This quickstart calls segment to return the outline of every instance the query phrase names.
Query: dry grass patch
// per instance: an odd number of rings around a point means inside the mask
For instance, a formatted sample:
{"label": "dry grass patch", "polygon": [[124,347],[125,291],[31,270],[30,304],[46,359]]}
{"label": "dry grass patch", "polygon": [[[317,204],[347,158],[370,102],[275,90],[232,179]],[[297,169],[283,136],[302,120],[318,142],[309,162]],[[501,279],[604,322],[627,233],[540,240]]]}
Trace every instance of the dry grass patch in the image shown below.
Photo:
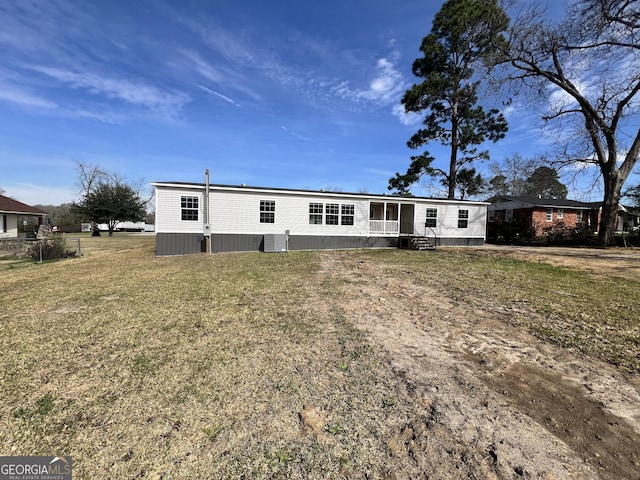
{"label": "dry grass patch", "polygon": [[[315,252],[301,252],[284,255],[249,254],[155,258],[153,237],[125,236],[82,239],[84,257],[3,272],[0,341],[4,348],[0,361],[0,451],[16,455],[57,454],[72,455],[76,478],[231,478],[300,477],[335,478],[385,472],[399,463],[385,441],[415,413],[402,384],[390,368],[373,353],[364,339],[331,304],[334,288],[317,278],[318,264]],[[304,408],[315,409],[322,420],[316,430],[306,431],[300,415]]]}
{"label": "dry grass patch", "polygon": [[[461,475],[481,474],[489,464],[481,446],[465,447],[441,425],[437,408],[376,352],[345,315],[345,281],[358,283],[357,270],[349,281],[320,270],[320,253],[200,255],[156,258],[152,236],[83,237],[83,257],[42,264],[29,263],[2,271],[0,317],[0,451],[16,455],[72,455],[75,478],[410,478],[458,469]],[[385,270],[405,282],[423,282],[456,302],[468,302],[500,314],[505,321],[526,325],[540,336],[616,363],[629,370],[638,372],[638,283],[599,279],[552,267],[441,249],[435,252],[376,251],[350,252],[353,258],[385,265]]]}

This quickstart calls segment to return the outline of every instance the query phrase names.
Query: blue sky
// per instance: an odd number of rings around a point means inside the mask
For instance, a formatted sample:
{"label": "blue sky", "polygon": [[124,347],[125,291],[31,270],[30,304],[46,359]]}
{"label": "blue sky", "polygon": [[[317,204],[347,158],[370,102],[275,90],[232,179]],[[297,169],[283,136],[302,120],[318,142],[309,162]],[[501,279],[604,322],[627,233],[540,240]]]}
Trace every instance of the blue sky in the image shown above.
{"label": "blue sky", "polygon": [[[430,31],[432,19],[443,2],[424,0],[330,0],[310,2],[240,0],[228,1],[21,0],[0,3],[0,187],[9,195],[28,204],[59,204],[77,199],[77,161],[96,165],[134,181],[203,181],[205,168],[210,168],[212,183],[315,189],[332,188],[347,191],[387,192],[388,179],[398,171],[405,171],[414,152],[405,145],[418,126],[401,111],[401,95],[416,80],[410,72],[422,37]],[[494,161],[518,152],[526,157],[547,148],[535,116],[531,109],[509,109],[510,132],[505,140],[488,146]],[[447,150],[429,145],[428,150],[446,163]]]}

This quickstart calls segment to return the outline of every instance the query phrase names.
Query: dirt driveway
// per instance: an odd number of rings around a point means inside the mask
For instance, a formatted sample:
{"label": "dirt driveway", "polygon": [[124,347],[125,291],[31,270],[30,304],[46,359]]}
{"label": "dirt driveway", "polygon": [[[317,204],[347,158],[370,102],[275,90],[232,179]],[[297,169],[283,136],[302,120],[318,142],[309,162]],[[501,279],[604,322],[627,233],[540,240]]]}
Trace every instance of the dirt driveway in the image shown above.
{"label": "dirt driveway", "polygon": [[[406,380],[413,401],[424,410],[424,420],[412,421],[387,443],[398,456],[404,457],[405,469],[397,478],[417,478],[428,469],[433,478],[577,478],[640,479],[640,382],[597,360],[586,360],[558,347],[544,343],[509,323],[508,314],[496,307],[479,307],[450,300],[434,284],[414,283],[386,266],[367,261],[367,257],[349,252],[331,252],[322,255],[322,275],[343,284],[340,306],[351,321],[367,335],[375,349],[385,356],[398,374]],[[523,247],[485,247],[486,254],[524,258],[580,268],[607,275],[621,275],[640,279],[640,251],[622,253],[616,250],[530,249]]]}

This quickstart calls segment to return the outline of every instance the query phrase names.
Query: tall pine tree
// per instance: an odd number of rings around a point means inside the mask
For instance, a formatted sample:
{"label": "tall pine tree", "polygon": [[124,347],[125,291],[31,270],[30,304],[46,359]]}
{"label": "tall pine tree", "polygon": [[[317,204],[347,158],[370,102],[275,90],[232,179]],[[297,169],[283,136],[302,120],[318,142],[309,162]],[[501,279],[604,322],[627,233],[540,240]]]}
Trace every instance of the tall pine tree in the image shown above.
{"label": "tall pine tree", "polygon": [[425,175],[439,177],[448,189],[448,198],[455,198],[457,180],[461,171],[469,168],[474,161],[488,158],[488,151],[479,151],[478,146],[488,140],[495,142],[504,137],[508,127],[505,118],[495,109],[486,111],[478,103],[479,78],[474,74],[476,69],[483,67],[483,61],[495,51],[495,45],[504,42],[502,34],[508,27],[509,19],[496,0],[447,0],[434,18],[431,33],[423,39],[420,49],[424,55],[413,63],[413,74],[424,79],[422,83],[413,85],[404,95],[402,103],[407,112],[426,112],[422,128],[412,136],[408,143],[409,148],[416,149],[435,140],[450,148],[449,169],[444,169],[433,166],[434,159],[427,150],[419,155],[411,157],[411,164],[405,174],[396,173],[389,181],[389,189],[404,193]]}

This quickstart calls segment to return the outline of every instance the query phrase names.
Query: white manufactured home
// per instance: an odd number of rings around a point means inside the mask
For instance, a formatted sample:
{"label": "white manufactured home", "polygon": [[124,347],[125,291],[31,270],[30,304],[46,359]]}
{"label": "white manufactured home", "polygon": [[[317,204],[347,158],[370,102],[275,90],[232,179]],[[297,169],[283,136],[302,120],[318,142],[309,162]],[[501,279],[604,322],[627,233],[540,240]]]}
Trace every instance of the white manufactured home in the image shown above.
{"label": "white manufactured home", "polygon": [[482,202],[366,194],[240,186],[171,182],[151,183],[155,187],[156,227],[156,255],[177,255],[204,252],[259,251],[282,251],[293,250],[398,247],[408,247],[415,238],[427,238],[433,246],[480,246],[485,242],[487,203]]}

